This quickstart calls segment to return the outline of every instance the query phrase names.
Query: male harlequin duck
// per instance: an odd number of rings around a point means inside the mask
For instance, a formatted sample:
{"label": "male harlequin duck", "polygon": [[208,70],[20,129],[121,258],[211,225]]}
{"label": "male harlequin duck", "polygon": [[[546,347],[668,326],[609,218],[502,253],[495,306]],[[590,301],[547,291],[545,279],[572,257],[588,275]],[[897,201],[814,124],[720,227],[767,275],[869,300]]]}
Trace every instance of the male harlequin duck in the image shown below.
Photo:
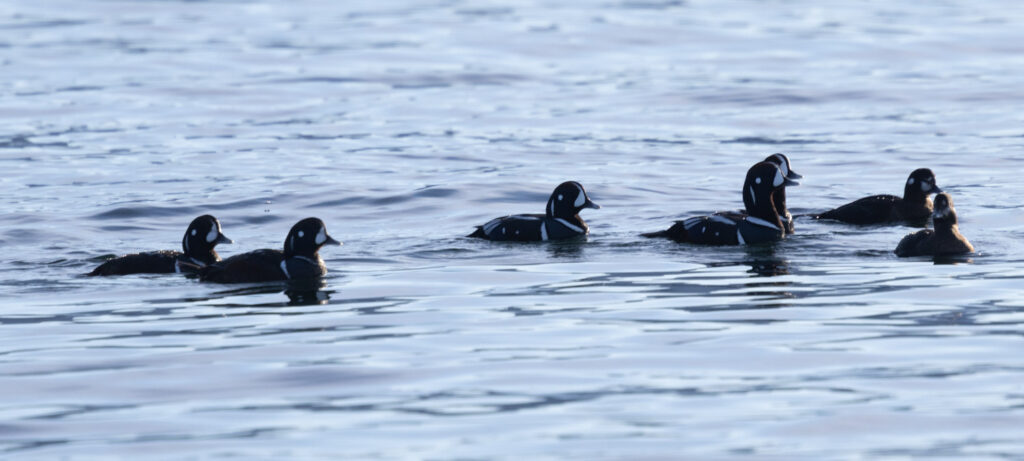
{"label": "male harlequin duck", "polygon": [[899,257],[931,255],[950,255],[974,252],[974,248],[960,233],[958,227],[958,221],[951,197],[946,193],[940,193],[935,198],[933,216],[934,230],[928,229],[918,231],[907,235],[899,243],[894,252]]}
{"label": "male harlequin duck", "polygon": [[204,215],[194,219],[186,230],[182,242],[183,252],[168,250],[129,254],[106,261],[87,275],[92,276],[105,275],[121,275],[141,273],[193,273],[200,268],[220,260],[214,249],[216,245],[225,243],[229,244],[233,241],[222,234],[219,221],[214,216]]}
{"label": "male harlequin duck", "polygon": [[786,186],[799,185],[796,181],[787,177],[776,164],[768,162],[759,162],[749,169],[743,187],[743,198],[746,209],[746,214],[729,212],[719,213],[709,216],[699,216],[676,222],[673,226],[664,231],[642,234],[645,237],[664,237],[680,242],[720,245],[750,244],[776,241],[784,238],[786,234],[780,216],[773,203],[773,195]]}
{"label": "male harlequin duck", "polygon": [[528,214],[507,216],[494,219],[481,226],[477,226],[477,230],[466,237],[476,237],[496,241],[541,241],[567,239],[588,234],[589,229],[578,213],[585,208],[599,209],[601,207],[589,199],[582,185],[574,181],[569,181],[561,184],[554,190],[547,203],[546,214]]}
{"label": "male harlequin duck", "polygon": [[[793,217],[786,207],[786,193],[784,185],[772,194],[774,204],[783,224],[786,234],[794,234],[794,224]],[[777,165],[787,179],[794,180],[800,180],[803,176],[792,170],[789,158],[785,154],[777,153],[766,157],[764,161]]]}
{"label": "male harlequin duck", "polygon": [[283,251],[272,249],[262,249],[232,256],[200,270],[200,280],[221,283],[245,283],[313,279],[323,276],[327,272],[323,261],[317,251],[325,244],[342,245],[327,234],[325,224],[319,218],[307,218],[300,221],[293,226],[286,237]]}
{"label": "male harlequin duck", "polygon": [[811,215],[818,219],[831,219],[853,224],[874,224],[898,222],[906,222],[912,224],[923,224],[931,213],[933,206],[928,196],[933,193],[942,193],[941,189],[936,184],[936,180],[932,170],[925,168],[921,168],[913,171],[908,178],[902,198],[892,195],[878,195],[866,197],[817,215]]}

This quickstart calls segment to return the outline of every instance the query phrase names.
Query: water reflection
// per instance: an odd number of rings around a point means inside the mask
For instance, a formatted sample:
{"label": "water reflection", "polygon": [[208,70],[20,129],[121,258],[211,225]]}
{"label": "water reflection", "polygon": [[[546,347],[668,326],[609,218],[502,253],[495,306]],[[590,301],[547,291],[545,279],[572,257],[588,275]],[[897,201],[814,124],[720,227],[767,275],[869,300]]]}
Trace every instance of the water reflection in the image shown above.
{"label": "water reflection", "polygon": [[326,281],[321,279],[316,280],[298,281],[292,281],[288,283],[284,293],[289,299],[289,305],[323,305],[329,302],[331,292],[322,290],[326,287]]}
{"label": "water reflection", "polygon": [[[277,293],[282,293],[288,298],[288,302],[281,304],[290,306],[303,305],[322,305],[328,303],[333,292],[324,290],[327,285],[324,279],[278,282],[250,285],[213,292],[208,297],[191,299],[190,301],[203,301],[207,300],[243,296],[263,295]],[[247,302],[239,305],[249,305]]]}
{"label": "water reflection", "polygon": [[789,261],[776,255],[774,245],[752,245],[745,248],[747,254],[744,263],[752,267],[748,272],[760,276],[768,277],[791,274]]}
{"label": "water reflection", "polygon": [[946,265],[969,264],[973,264],[974,262],[972,258],[967,255],[938,255],[940,256],[935,256],[933,261],[935,265]]}
{"label": "water reflection", "polygon": [[586,245],[587,241],[585,237],[584,237],[565,240],[549,242],[546,247],[550,255],[555,258],[578,259],[582,256],[584,246]]}

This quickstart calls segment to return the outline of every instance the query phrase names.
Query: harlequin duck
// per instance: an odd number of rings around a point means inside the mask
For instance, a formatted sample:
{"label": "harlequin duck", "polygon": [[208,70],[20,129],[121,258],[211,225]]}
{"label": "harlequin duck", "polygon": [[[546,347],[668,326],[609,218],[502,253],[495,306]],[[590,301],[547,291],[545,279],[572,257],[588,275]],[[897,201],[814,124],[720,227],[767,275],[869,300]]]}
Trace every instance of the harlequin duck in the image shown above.
{"label": "harlequin duck", "polygon": [[557,186],[548,200],[545,214],[528,214],[507,216],[494,219],[481,226],[477,226],[477,230],[466,237],[476,237],[496,241],[541,241],[567,239],[588,234],[589,229],[578,213],[585,208],[599,209],[600,206],[591,201],[580,183],[573,181],[568,181]]}
{"label": "harlequin duck", "polygon": [[105,275],[121,275],[141,273],[192,273],[200,268],[221,260],[213,248],[219,244],[229,244],[233,241],[222,234],[219,221],[211,215],[203,215],[194,219],[186,230],[182,240],[183,252],[168,250],[129,254],[106,261],[87,275],[92,276]]}
{"label": "harlequin duck", "polygon": [[664,237],[680,242],[719,245],[728,245],[762,243],[780,240],[786,236],[780,216],[773,203],[773,195],[786,186],[798,185],[798,181],[788,178],[776,164],[768,162],[760,162],[749,168],[743,187],[743,198],[747,213],[722,212],[709,216],[698,216],[679,221],[665,231],[643,234],[644,237]]}
{"label": "harlequin duck", "polygon": [[317,251],[325,244],[342,245],[327,234],[325,224],[319,218],[307,218],[300,221],[293,226],[286,237],[283,251],[272,249],[261,249],[232,256],[200,270],[200,280],[221,283],[243,283],[313,279],[323,276],[327,271]]}
{"label": "harlequin duck", "polygon": [[931,215],[933,206],[928,196],[933,193],[942,193],[941,189],[936,184],[936,180],[932,170],[925,168],[921,168],[913,171],[908,178],[902,198],[892,195],[878,195],[866,197],[817,215],[811,215],[818,219],[831,219],[853,224],[876,224],[898,222],[923,225],[927,218]]}
{"label": "harlequin duck", "polygon": [[899,243],[894,252],[899,257],[931,255],[948,255],[968,253],[975,251],[973,247],[959,231],[957,218],[951,197],[946,193],[940,193],[935,198],[933,216],[934,230],[930,229],[921,230],[907,235]]}
{"label": "harlequin duck", "polygon": [[[793,217],[786,207],[786,194],[785,185],[774,192],[772,200],[783,224],[786,234],[794,234],[794,224]],[[763,161],[772,163],[778,166],[786,178],[795,181],[804,177],[792,170],[789,158],[785,154],[777,153],[766,157]]]}

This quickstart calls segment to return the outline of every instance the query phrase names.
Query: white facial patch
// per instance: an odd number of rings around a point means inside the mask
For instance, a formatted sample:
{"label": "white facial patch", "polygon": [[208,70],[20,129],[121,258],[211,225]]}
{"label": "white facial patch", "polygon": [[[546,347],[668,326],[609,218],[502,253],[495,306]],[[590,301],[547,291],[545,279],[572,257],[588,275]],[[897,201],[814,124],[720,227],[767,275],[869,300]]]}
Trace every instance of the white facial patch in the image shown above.
{"label": "white facial patch", "polygon": [[929,183],[925,182],[921,182],[921,186],[920,186],[923,192],[927,192],[931,190],[931,186]]}
{"label": "white facial patch", "polygon": [[564,195],[560,194],[557,197],[557,199],[558,201],[562,201],[564,197],[562,196]]}
{"label": "white facial patch", "polygon": [[300,230],[297,234],[299,238],[303,238],[304,236],[304,231]]}
{"label": "white facial patch", "polygon": [[784,175],[783,175],[781,170],[777,170],[775,178],[772,184],[776,187],[780,186],[784,183],[785,179]]}
{"label": "white facial patch", "polygon": [[206,237],[206,242],[210,243],[214,242],[217,238],[219,233],[217,227],[213,227]]}
{"label": "white facial patch", "polygon": [[789,172],[789,168],[785,159],[782,155],[776,153],[775,157],[780,161],[779,168],[783,173],[783,175],[784,175],[788,176]]}
{"label": "white facial patch", "polygon": [[192,229],[191,234],[192,236],[196,236],[197,234],[197,229]]}
{"label": "white facial patch", "polygon": [[757,184],[761,184],[762,181],[760,177],[756,177],[758,178],[755,178],[755,183]]}
{"label": "white facial patch", "polygon": [[577,185],[578,191],[578,195],[576,201],[574,202],[574,206],[578,208],[583,206],[586,202],[586,195],[582,188],[578,187]]}
{"label": "white facial patch", "polygon": [[323,243],[327,240],[327,236],[325,228],[321,228],[317,234],[315,239],[315,243],[318,245],[324,244]]}
{"label": "white facial patch", "polygon": [[907,184],[909,185],[913,185],[915,183],[915,179],[913,178],[909,178]]}

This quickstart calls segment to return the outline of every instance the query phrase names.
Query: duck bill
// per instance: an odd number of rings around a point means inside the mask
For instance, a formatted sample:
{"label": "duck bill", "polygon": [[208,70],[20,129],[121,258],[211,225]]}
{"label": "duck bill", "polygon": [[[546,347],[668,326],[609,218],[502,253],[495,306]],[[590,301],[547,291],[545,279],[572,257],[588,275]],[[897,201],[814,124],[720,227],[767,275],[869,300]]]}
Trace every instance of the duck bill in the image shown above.
{"label": "duck bill", "polygon": [[582,208],[586,208],[599,209],[601,208],[601,206],[593,202],[588,198],[587,198]]}
{"label": "duck bill", "polygon": [[233,240],[224,235],[220,233],[218,233],[217,239],[213,242],[216,244],[234,244]]}
{"label": "duck bill", "polygon": [[785,177],[783,182],[781,187],[796,186],[800,185],[800,182],[793,179],[790,178],[792,177],[786,176],[788,177]]}
{"label": "duck bill", "polygon": [[789,174],[787,176],[788,179],[794,180],[798,180],[803,178],[804,177],[800,174],[792,170],[789,170]]}
{"label": "duck bill", "polygon": [[931,189],[930,192],[936,194],[943,193],[943,190],[938,187],[938,186],[933,184]]}
{"label": "duck bill", "polygon": [[336,240],[332,237],[328,235],[326,235],[326,239],[323,244],[325,245],[328,244],[340,246],[344,245],[343,244],[342,242]]}

